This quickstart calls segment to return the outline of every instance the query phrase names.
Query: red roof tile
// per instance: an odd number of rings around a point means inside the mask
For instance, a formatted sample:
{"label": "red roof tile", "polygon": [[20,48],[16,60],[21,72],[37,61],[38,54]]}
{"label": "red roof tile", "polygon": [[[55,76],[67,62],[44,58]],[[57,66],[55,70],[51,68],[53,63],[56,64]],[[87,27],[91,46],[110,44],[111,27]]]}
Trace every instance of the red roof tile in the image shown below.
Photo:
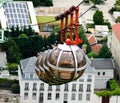
{"label": "red roof tile", "polygon": [[113,31],[115,34],[115,35],[120,42],[120,23],[116,23],[116,24],[112,26]]}
{"label": "red roof tile", "polygon": [[102,47],[102,44],[96,44],[91,46],[92,51],[96,53],[97,55]]}
{"label": "red roof tile", "polygon": [[86,36],[90,45],[98,43],[97,42],[97,41],[95,37],[95,35],[91,34],[86,34]]}

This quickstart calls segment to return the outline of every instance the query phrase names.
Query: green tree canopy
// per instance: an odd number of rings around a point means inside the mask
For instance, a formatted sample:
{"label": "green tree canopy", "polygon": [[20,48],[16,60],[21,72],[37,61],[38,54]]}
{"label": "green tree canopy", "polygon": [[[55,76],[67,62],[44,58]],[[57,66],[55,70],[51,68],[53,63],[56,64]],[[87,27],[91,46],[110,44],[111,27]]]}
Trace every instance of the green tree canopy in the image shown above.
{"label": "green tree canopy", "polygon": [[8,39],[7,43],[8,47],[7,45],[8,48],[7,53],[7,62],[12,63],[19,63],[20,59],[21,59],[22,55],[19,50],[18,46],[17,46],[15,41],[12,39]]}
{"label": "green tree canopy", "polygon": [[98,56],[96,53],[92,52],[91,52],[87,54],[88,58],[94,57],[92,58],[97,58]]}
{"label": "green tree canopy", "polygon": [[111,57],[111,53],[107,45],[105,44],[104,44],[99,52],[99,54],[98,54],[100,58],[110,58]]}
{"label": "green tree canopy", "polygon": [[27,38],[29,37],[25,34],[20,34],[18,38]]}
{"label": "green tree canopy", "polygon": [[11,85],[11,91],[14,93],[20,93],[20,89],[19,85],[14,83],[14,84]]}
{"label": "green tree canopy", "polygon": [[51,0],[12,0],[15,1],[32,1],[34,6],[36,7],[39,6],[53,6],[53,1]]}
{"label": "green tree canopy", "polygon": [[89,0],[91,1],[95,4],[100,4],[101,0]]}
{"label": "green tree canopy", "polygon": [[91,52],[91,48],[85,35],[85,31],[83,27],[81,25],[79,28],[79,35],[80,39],[84,40],[82,41],[84,42],[78,45],[80,46],[81,48],[83,44],[87,45],[87,46],[86,50],[87,48],[86,53],[87,53]]}
{"label": "green tree canopy", "polygon": [[98,10],[94,13],[93,18],[93,20],[95,25],[100,25],[104,23],[104,19],[103,12]]}

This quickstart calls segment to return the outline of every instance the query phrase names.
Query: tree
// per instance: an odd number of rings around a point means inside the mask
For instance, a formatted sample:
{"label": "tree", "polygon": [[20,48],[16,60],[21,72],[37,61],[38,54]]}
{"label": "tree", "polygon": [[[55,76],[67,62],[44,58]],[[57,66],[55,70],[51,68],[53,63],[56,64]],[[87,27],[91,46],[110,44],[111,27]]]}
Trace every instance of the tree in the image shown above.
{"label": "tree", "polygon": [[21,34],[21,36],[20,34],[18,38],[27,38],[29,37],[25,34]]}
{"label": "tree", "polygon": [[98,54],[100,58],[110,58],[111,57],[111,53],[107,45],[105,44],[104,44],[99,52],[99,54]]}
{"label": "tree", "polygon": [[14,83],[14,84],[11,85],[11,91],[14,93],[20,93],[20,89],[19,85]]}
{"label": "tree", "polygon": [[115,5],[114,5],[117,11],[120,11],[120,0],[116,0],[116,1]]}
{"label": "tree", "polygon": [[91,52],[87,54],[88,58],[94,57],[92,58],[97,58],[98,56],[96,53],[92,52]]}
{"label": "tree", "polygon": [[8,69],[11,75],[12,74],[17,74],[18,66],[18,64],[14,63],[10,63],[12,64],[8,64]]}
{"label": "tree", "polygon": [[90,0],[95,4],[100,4],[101,0]]}
{"label": "tree", "polygon": [[120,16],[118,16],[116,20],[116,22],[120,22]]}
{"label": "tree", "polygon": [[[34,6],[36,7],[39,6],[52,6],[53,5],[53,1],[51,0],[26,0],[28,1],[32,1]],[[15,1],[27,1],[25,0],[12,0]]]}
{"label": "tree", "polygon": [[19,62],[22,57],[22,55],[19,50],[18,46],[17,46],[15,41],[12,39],[8,39],[7,43],[8,47],[7,54],[7,62],[12,63],[19,63]]}
{"label": "tree", "polygon": [[91,48],[85,35],[85,31],[81,25],[79,28],[79,35],[80,39],[84,40],[82,41],[84,42],[78,45],[80,46],[81,48],[83,44],[86,44],[87,45],[86,52],[87,53],[91,52]]}
{"label": "tree", "polygon": [[104,23],[103,12],[98,10],[94,13],[93,18],[93,20],[95,25],[102,25]]}

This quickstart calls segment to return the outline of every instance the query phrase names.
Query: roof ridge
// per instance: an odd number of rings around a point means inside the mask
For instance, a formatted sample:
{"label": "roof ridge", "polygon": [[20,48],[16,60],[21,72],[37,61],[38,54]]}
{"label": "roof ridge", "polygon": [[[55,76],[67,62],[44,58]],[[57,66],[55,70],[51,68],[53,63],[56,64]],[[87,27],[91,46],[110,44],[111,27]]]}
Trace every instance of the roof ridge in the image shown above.
{"label": "roof ridge", "polygon": [[92,34],[87,38],[89,39],[94,35]]}
{"label": "roof ridge", "polygon": [[26,66],[25,70],[23,71],[25,72],[27,67],[29,66],[30,62],[32,59],[32,57],[30,57],[30,59]]}

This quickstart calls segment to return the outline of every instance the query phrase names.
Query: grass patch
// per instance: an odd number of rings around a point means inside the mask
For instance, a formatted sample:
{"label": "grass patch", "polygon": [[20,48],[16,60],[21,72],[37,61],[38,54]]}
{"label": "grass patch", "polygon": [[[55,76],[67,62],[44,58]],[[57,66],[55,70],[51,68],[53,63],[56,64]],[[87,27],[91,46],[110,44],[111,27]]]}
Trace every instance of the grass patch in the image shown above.
{"label": "grass patch", "polygon": [[[53,16],[36,16],[37,20],[38,23],[42,23],[52,21],[56,20],[55,19],[55,17]],[[56,23],[60,23],[60,19],[59,21],[53,22]]]}

